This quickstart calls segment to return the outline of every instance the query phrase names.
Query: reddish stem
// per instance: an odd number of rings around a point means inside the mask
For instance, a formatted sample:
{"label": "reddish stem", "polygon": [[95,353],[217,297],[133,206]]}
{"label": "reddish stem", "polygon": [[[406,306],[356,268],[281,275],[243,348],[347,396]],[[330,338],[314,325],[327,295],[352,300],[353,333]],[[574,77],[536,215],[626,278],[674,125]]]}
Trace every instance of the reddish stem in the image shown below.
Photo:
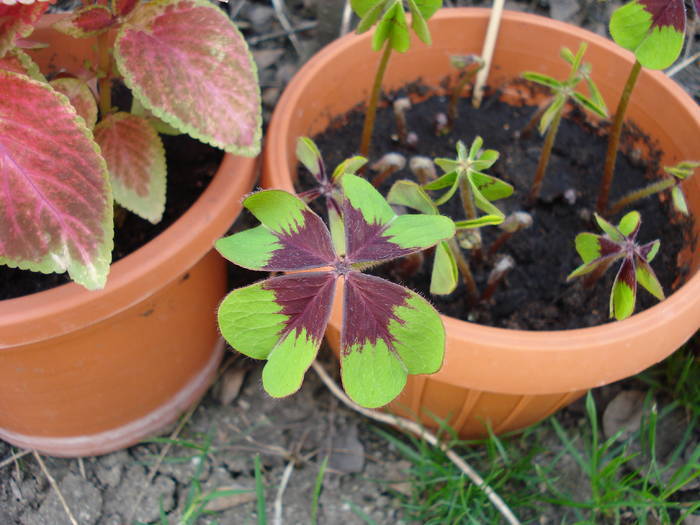
{"label": "reddish stem", "polygon": [[387,40],[384,49],[376,74],[365,117],[359,150],[359,154],[364,157],[368,157],[369,148],[374,128],[377,107],[383,79],[392,49],[390,40]]}

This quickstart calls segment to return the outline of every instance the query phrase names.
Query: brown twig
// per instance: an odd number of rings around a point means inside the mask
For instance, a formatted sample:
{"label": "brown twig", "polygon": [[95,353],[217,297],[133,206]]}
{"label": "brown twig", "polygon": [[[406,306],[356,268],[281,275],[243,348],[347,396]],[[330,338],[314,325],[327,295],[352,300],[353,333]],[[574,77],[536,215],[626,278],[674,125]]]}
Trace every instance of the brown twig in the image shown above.
{"label": "brown twig", "polygon": [[409,431],[432,445],[441,449],[447,456],[476,486],[482,490],[497,509],[511,525],[520,525],[519,521],[501,498],[479,475],[475,470],[445,443],[441,443],[435,435],[417,423],[401,417],[380,412],[362,407],[351,400],[337,385],[319,362],[314,360],[312,366],[323,382],[336,397],[348,407],[371,419],[387,424],[397,426],[403,430]]}
{"label": "brown twig", "polygon": [[67,515],[70,521],[74,525],[79,525],[73,514],[68,506],[66,501],[57,484],[55,480],[46,467],[46,466],[40,456],[36,451],[32,451],[35,458],[54,491],[55,491],[63,508]]}

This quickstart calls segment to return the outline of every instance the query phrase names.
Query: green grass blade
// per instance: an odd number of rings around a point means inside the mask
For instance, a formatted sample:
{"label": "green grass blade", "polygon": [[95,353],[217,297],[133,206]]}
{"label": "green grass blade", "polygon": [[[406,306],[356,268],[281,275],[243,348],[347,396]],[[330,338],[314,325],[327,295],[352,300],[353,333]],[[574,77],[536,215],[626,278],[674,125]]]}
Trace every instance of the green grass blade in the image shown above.
{"label": "green grass blade", "polygon": [[318,506],[320,494],[322,486],[326,468],[328,463],[329,456],[325,456],[320,466],[318,473],[316,477],[314,488],[312,496],[311,511],[311,525],[317,525]]}
{"label": "green grass blade", "polygon": [[265,493],[264,484],[262,476],[262,468],[259,454],[255,456],[254,461],[255,488],[257,499],[258,525],[267,525],[266,512]]}

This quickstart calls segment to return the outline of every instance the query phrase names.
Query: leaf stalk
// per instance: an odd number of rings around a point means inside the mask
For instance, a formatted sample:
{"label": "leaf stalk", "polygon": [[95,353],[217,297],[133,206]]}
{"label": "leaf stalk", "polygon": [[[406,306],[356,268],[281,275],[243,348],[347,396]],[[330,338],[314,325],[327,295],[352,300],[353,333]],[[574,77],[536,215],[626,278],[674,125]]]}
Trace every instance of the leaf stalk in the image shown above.
{"label": "leaf stalk", "polygon": [[387,39],[374,80],[374,82],[365,117],[359,150],[359,154],[364,157],[368,157],[369,147],[372,137],[376,116],[376,112],[383,79],[392,50],[390,39]]}

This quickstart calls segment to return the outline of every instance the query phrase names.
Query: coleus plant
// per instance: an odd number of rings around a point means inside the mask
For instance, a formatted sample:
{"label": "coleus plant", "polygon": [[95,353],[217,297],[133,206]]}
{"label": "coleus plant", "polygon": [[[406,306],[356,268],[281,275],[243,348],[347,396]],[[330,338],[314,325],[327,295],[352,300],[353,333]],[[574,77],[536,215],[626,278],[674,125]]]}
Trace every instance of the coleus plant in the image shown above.
{"label": "coleus plant", "polygon": [[[383,52],[375,76],[366,111],[359,151],[360,155],[367,157],[373,132],[377,106],[384,76],[392,51],[405,52],[410,48],[410,35],[404,9],[404,0],[351,0],[351,7],[360,19],[357,29],[358,34],[364,33],[376,24],[376,28],[372,40],[372,47],[376,52],[383,48]],[[406,0],[411,14],[411,27],[419,39],[428,45],[432,42],[427,22],[442,5],[442,0]]]}
{"label": "coleus plant", "polygon": [[664,300],[663,290],[653,270],[649,264],[657,254],[660,246],[660,241],[656,240],[642,245],[638,244],[636,240],[641,224],[641,216],[637,211],[631,211],[622,217],[616,227],[596,213],[594,218],[605,235],[599,235],[587,232],[577,235],[575,241],[576,249],[584,262],[568,276],[568,280],[588,274],[592,275],[594,280],[598,278],[615,263],[620,261],[620,265],[613,284],[610,297],[610,316],[620,320],[627,318],[634,312],[638,283],[658,299]]}
{"label": "coleus plant", "polygon": [[[590,64],[582,62],[588,44],[581,43],[575,56],[570,49],[565,47],[561,49],[560,56],[572,67],[566,80],[559,81],[547,75],[534,72],[524,72],[521,76],[530,81],[548,87],[553,93],[552,99],[537,112],[531,121],[531,125],[539,119],[539,130],[541,134],[547,133],[545,138],[536,173],[531,186],[528,198],[531,203],[538,198],[547,168],[562,116],[567,102],[571,101],[583,108],[603,118],[607,117],[607,109],[602,95],[590,76],[591,70]],[[590,97],[576,90],[579,83],[585,79]]]}
{"label": "coleus plant", "polygon": [[[618,8],[611,16],[609,27],[612,38],[620,46],[633,52],[636,59],[620,96],[610,133],[605,161],[604,172],[597,200],[596,209],[599,214],[607,213],[608,201],[613,178],[622,127],[628,104],[642,67],[650,69],[663,69],[670,66],[678,57],[682,49],[686,30],[686,10],[684,0],[633,0]],[[700,0],[692,0],[696,18],[700,14]]]}
{"label": "coleus plant", "polygon": [[[3,193],[0,202],[0,264],[47,273],[67,271],[72,279],[90,289],[104,287],[111,259],[114,201],[152,222],[159,222],[165,206],[166,167],[163,146],[157,131],[184,133],[232,153],[253,156],[259,151],[261,132],[260,100],[256,68],[241,33],[221,10],[205,0],[91,1],[58,23],[56,28],[77,38],[96,38],[98,61],[89,67],[89,78],[60,78],[48,83],[30,57],[20,49],[48,4],[0,6],[0,154],[0,180]],[[121,78],[131,90],[135,100],[131,112],[117,111],[111,103],[112,81]]]}
{"label": "coleus plant", "polygon": [[[322,220],[298,197],[282,190],[266,190],[251,194],[243,203],[262,225],[219,240],[215,246],[223,256],[240,266],[256,270],[298,272],[272,278],[231,292],[220,305],[218,319],[222,334],[235,350],[254,358],[267,360],[262,376],[264,389],[272,396],[279,397],[294,393],[300,386],[305,372],[314,360],[327,325],[338,281],[343,280],[343,321],[341,337],[341,372],[344,388],[352,399],[366,407],[380,407],[396,397],[403,388],[408,374],[434,373],[440,368],[444,354],[445,334],[439,315],[427,301],[412,291],[377,277],[360,273],[363,268],[425,249],[453,236],[455,224],[447,217],[415,214],[397,216],[388,203],[369,182],[353,174],[342,174],[337,183],[342,192],[341,205],[343,229],[332,234]],[[341,233],[342,239],[332,238]]]}

